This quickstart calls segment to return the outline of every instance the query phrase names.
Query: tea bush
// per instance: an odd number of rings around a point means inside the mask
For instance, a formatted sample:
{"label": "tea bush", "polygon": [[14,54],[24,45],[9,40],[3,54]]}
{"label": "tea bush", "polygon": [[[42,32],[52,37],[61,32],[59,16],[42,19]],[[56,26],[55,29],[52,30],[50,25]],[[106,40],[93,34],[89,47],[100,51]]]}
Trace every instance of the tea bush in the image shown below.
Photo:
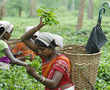
{"label": "tea bush", "polygon": [[[83,27],[80,31],[76,30],[75,29],[77,17],[71,14],[73,13],[69,14],[67,12],[63,12],[63,14],[59,13],[58,14],[58,19],[60,23],[58,25],[46,26],[41,29],[41,32],[48,32],[55,33],[61,35],[64,39],[64,44],[83,44],[85,45],[88,39],[88,37],[92,29],[96,24],[97,17],[96,17],[92,20],[89,21],[89,20],[84,19]],[[10,67],[10,70],[6,70],[4,71],[0,70],[0,90],[44,90],[43,88],[44,86],[36,80],[32,78],[32,77],[27,74],[25,68],[21,66],[17,66],[15,65]],[[105,33],[108,39],[108,41],[103,47],[101,50],[102,53],[99,67],[98,71],[98,75],[95,87],[96,89],[97,90],[110,90],[110,30],[109,32],[110,26],[110,17],[104,17],[102,22],[102,26],[103,30]],[[15,28],[11,38],[19,38],[25,31],[26,26],[28,26],[37,25],[39,22],[39,18],[22,18],[15,17],[17,18],[6,17],[8,18],[4,18],[4,20],[7,20],[14,24]],[[28,62],[37,69],[35,70],[40,73],[38,74],[41,74],[41,60],[36,55],[36,60],[35,60],[31,63],[32,62]]]}

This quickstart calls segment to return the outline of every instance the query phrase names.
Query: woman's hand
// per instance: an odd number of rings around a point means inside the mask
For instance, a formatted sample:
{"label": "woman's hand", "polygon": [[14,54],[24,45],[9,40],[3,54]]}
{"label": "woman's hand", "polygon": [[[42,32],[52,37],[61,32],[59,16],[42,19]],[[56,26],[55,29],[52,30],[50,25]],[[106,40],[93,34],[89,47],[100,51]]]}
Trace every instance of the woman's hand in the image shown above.
{"label": "woman's hand", "polygon": [[33,57],[32,59],[32,54],[28,54],[30,55],[25,56],[25,59],[31,60],[32,62]]}
{"label": "woman's hand", "polygon": [[16,52],[18,53],[13,53],[13,54],[15,57],[21,55],[23,55],[23,52],[21,51]]}
{"label": "woman's hand", "polygon": [[34,68],[28,65],[26,67],[27,73],[33,76],[34,76],[34,75],[36,72]]}
{"label": "woman's hand", "polygon": [[40,24],[38,25],[44,25],[43,21],[41,20],[44,18],[40,17]]}
{"label": "woman's hand", "polygon": [[15,64],[26,67],[28,64],[20,60],[16,59],[14,60],[16,61],[11,61],[10,63],[14,65]]}
{"label": "woman's hand", "polygon": [[23,55],[23,52],[21,51],[19,51],[15,54],[18,55]]}

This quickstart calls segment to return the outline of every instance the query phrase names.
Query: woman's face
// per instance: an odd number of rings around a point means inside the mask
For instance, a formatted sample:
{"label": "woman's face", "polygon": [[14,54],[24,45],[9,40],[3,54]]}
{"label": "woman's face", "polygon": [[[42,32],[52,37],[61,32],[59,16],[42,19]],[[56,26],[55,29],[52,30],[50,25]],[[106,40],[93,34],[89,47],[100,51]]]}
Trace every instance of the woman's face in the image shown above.
{"label": "woman's face", "polygon": [[3,35],[4,40],[5,39],[8,40],[10,38],[11,34],[7,32]]}
{"label": "woman's face", "polygon": [[10,38],[13,31],[13,27],[10,33],[6,32],[3,37],[4,39],[8,40]]}
{"label": "woman's face", "polygon": [[35,35],[33,35],[32,38],[34,40],[38,37]]}
{"label": "woman's face", "polygon": [[52,49],[44,47],[38,46],[36,52],[38,55],[43,56],[48,56],[52,54]]}

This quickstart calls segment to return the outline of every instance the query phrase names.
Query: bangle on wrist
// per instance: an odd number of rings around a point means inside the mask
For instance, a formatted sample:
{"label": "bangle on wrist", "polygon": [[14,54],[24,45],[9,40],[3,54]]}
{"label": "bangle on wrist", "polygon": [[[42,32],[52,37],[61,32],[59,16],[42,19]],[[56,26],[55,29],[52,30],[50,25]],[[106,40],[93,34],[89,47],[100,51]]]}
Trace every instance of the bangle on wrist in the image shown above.
{"label": "bangle on wrist", "polygon": [[45,76],[44,78],[43,76],[41,82],[45,82],[46,80]]}

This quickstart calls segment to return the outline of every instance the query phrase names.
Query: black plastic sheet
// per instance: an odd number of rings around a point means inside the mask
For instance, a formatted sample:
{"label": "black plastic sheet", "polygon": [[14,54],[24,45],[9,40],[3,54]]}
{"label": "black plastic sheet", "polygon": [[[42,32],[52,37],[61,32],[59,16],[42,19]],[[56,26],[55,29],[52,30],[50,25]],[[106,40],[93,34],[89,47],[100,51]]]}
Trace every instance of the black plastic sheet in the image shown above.
{"label": "black plastic sheet", "polygon": [[87,43],[86,48],[87,53],[96,53],[100,51],[100,49],[107,41],[106,37],[100,25],[96,25],[93,29],[91,33]]}
{"label": "black plastic sheet", "polygon": [[89,53],[90,54],[99,52],[101,47],[107,42],[107,39],[101,27],[101,23],[102,15],[101,17],[102,12],[105,13],[105,9],[103,8],[102,7],[99,11],[98,21],[96,26],[93,28],[88,40],[86,47],[85,46],[87,53]]}

